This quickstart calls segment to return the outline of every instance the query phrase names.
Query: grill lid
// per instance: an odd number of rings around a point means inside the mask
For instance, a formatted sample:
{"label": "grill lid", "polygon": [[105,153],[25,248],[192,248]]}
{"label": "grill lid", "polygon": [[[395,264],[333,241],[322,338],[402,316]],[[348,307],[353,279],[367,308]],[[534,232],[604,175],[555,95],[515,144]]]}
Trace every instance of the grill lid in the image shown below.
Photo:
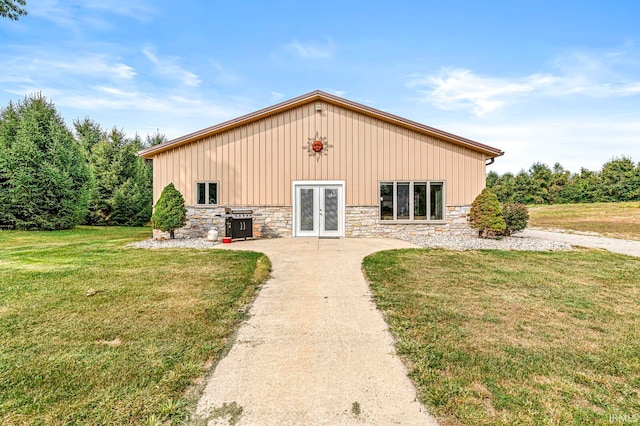
{"label": "grill lid", "polygon": [[225,214],[233,218],[249,218],[253,217],[253,213],[252,209],[246,208],[231,208],[227,207],[226,209],[225,207]]}

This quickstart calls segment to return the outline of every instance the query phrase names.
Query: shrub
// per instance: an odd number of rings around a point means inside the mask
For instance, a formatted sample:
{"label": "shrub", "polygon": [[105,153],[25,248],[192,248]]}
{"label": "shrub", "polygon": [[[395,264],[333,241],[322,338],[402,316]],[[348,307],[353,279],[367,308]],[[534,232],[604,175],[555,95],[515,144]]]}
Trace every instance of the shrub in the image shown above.
{"label": "shrub", "polygon": [[184,226],[186,219],[186,213],[185,202],[183,196],[175,187],[172,182],[164,188],[156,205],[155,210],[151,218],[151,223],[154,229],[158,229],[164,231],[168,231],[171,239],[176,238],[174,234],[175,230]]}
{"label": "shrub", "polygon": [[485,238],[496,235],[502,234],[506,228],[505,222],[502,216],[501,207],[496,195],[485,188],[476,198],[472,204],[469,216],[469,221],[472,228],[478,229],[480,237]]}
{"label": "shrub", "polygon": [[502,205],[502,213],[506,226],[504,233],[504,235],[510,235],[516,232],[520,232],[526,228],[529,218],[528,208],[524,204],[516,203],[506,203]]}

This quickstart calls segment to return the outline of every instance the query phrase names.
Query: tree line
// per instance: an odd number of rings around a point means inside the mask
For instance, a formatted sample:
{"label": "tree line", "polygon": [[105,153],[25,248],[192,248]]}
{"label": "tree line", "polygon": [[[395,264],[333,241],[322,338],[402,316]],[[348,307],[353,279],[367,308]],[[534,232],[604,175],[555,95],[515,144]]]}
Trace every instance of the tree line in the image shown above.
{"label": "tree line", "polygon": [[487,188],[497,195],[500,202],[509,202],[529,204],[554,204],[608,202],[635,201],[640,200],[640,163],[634,163],[631,158],[623,156],[619,158],[614,158],[606,162],[599,171],[591,171],[583,168],[577,173],[571,173],[558,163],[551,168],[545,164],[536,162],[527,170],[521,170],[518,174],[506,173],[500,175],[493,171],[488,173],[486,182]]}
{"label": "tree line", "polygon": [[46,230],[67,229],[79,224],[136,226],[147,224],[152,214],[152,167],[150,162],[136,155],[140,149],[166,141],[165,136],[159,133],[147,136],[145,142],[137,135],[131,138],[115,127],[108,131],[89,118],[74,120],[72,129],[68,128],[52,102],[40,94],[34,94],[17,103],[9,102],[8,106],[0,110],[0,228],[32,230]]}

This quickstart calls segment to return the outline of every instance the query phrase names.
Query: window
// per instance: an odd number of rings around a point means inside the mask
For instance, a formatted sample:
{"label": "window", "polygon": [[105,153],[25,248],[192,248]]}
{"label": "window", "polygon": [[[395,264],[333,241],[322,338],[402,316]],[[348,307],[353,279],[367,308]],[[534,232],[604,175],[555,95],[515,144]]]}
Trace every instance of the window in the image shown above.
{"label": "window", "polygon": [[218,186],[217,182],[196,182],[196,204],[201,205],[218,205]]}
{"label": "window", "polygon": [[401,181],[397,182],[380,182],[380,220],[406,221],[439,221],[444,220],[444,182],[412,181]]}

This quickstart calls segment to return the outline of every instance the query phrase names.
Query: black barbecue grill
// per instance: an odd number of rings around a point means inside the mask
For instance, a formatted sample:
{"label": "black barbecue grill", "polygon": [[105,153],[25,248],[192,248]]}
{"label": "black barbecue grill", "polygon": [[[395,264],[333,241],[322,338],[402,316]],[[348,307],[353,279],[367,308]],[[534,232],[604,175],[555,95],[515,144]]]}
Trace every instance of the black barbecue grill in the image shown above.
{"label": "black barbecue grill", "polygon": [[225,218],[226,236],[233,239],[248,238],[253,238],[253,212],[251,209],[243,208],[225,208]]}

